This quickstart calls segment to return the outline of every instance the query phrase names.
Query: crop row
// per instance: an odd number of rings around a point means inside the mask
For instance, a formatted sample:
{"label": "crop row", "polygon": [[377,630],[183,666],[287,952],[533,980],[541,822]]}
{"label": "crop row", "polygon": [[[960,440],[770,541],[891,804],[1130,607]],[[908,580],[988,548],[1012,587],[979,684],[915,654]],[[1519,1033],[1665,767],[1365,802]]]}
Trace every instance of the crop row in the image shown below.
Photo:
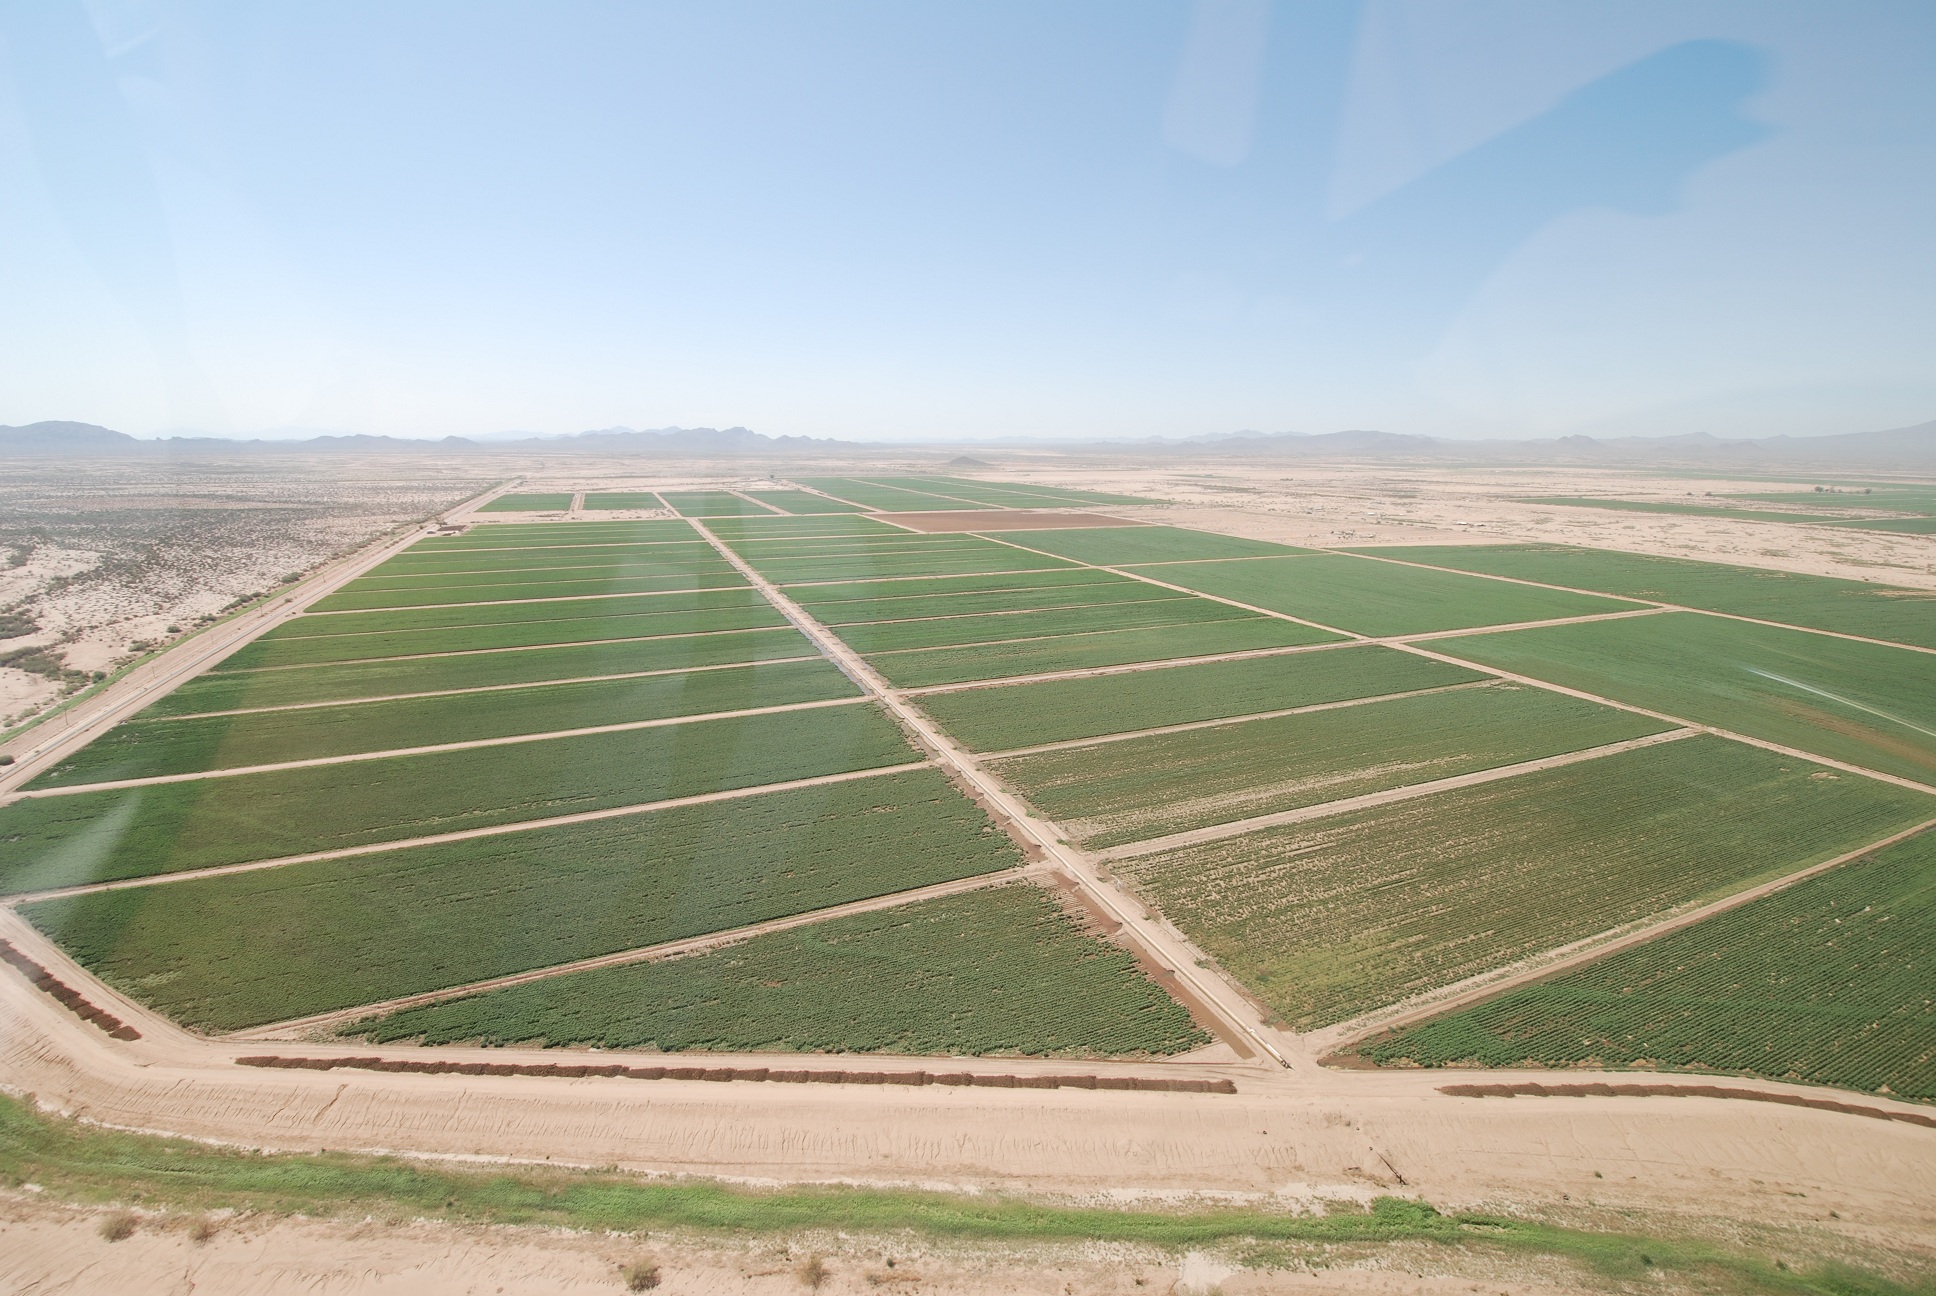
{"label": "crop row", "polygon": [[[1152,585],[1094,572],[1086,583],[1067,582],[1007,590],[910,595],[816,601],[812,605],[813,616],[824,624],[832,626],[968,615],[979,613],[1177,600],[1188,597]],[[899,582],[884,582],[869,589],[894,589]]]}
{"label": "crop row", "polygon": [[650,521],[552,522],[528,525],[476,525],[459,534],[447,536],[429,536],[417,542],[408,552],[415,553],[478,549],[505,549],[522,547],[633,542],[669,537],[689,539],[693,531],[685,523],[673,520]]}
{"label": "crop row", "polygon": [[857,511],[857,506],[799,490],[748,491],[753,498],[793,514],[816,514],[849,513]]}
{"label": "crop row", "polygon": [[812,609],[827,603],[853,603],[934,595],[958,596],[977,593],[1088,586],[1121,578],[1077,566],[1027,571],[903,577],[878,580],[838,581],[792,586],[787,597]]}
{"label": "crop row", "polygon": [[757,504],[726,491],[660,491],[660,495],[670,507],[683,516],[690,517],[738,516],[745,515],[766,515],[769,511]]}
{"label": "crop row", "polygon": [[1936,834],[1925,834],[1883,852],[1561,975],[1363,1045],[1357,1052],[1379,1064],[1640,1067],[1739,1073],[1887,1093],[1898,1098],[1936,1100],[1936,1001],[1932,1000],[1930,970],[1936,963]]}
{"label": "crop row", "polygon": [[1203,948],[1300,1031],[1326,1025],[1551,948],[1827,859],[1929,817],[1936,798],[1712,737],[1697,737],[1441,794],[1125,861],[1119,867]]}
{"label": "crop row", "polygon": [[981,680],[1318,643],[1337,638],[1325,632],[1269,617],[1240,617],[1236,619],[1150,628],[1063,635],[1010,642],[881,653],[869,659],[872,665],[898,687],[917,688]]}
{"label": "crop row", "polygon": [[19,799],[0,807],[0,838],[9,844],[0,862],[0,891],[35,890],[400,840],[902,763],[917,759],[898,727],[872,706],[847,706],[681,723],[677,726],[531,741],[511,747],[489,747]]}
{"label": "crop row", "polygon": [[840,556],[800,559],[769,559],[752,563],[761,574],[779,585],[807,582],[862,580],[908,576],[972,575],[1045,569],[1068,566],[1063,560],[1031,554],[1005,547],[990,545],[983,548],[897,554]]}
{"label": "crop row", "polygon": [[645,671],[678,670],[815,655],[811,643],[791,627],[650,639],[635,639],[284,669],[210,673],[194,678],[142,711],[144,717],[375,698],[452,689],[488,688]]}
{"label": "crop row", "polygon": [[857,696],[857,690],[830,662],[817,660],[680,674],[538,686],[527,689],[199,717],[133,719],[116,726],[33,780],[29,787],[44,788],[223,769],[636,722]]}
{"label": "crop row", "polygon": [[1003,641],[1031,637],[1054,636],[1166,626],[1193,625],[1248,619],[1252,614],[1219,602],[1171,593],[1167,598],[1067,608],[1055,608],[846,625],[836,631],[856,651],[869,654]]}
{"label": "crop row", "polygon": [[877,485],[854,478],[834,477],[803,477],[798,479],[802,484],[840,499],[883,512],[920,512],[976,509],[990,506],[948,498],[929,492]]}
{"label": "crop row", "polygon": [[1003,539],[1078,561],[1106,566],[1193,560],[1208,560],[1309,554],[1312,550],[1168,526],[1119,527],[1003,532]]}
{"label": "crop row", "polygon": [[382,632],[510,624],[592,617],[649,614],[658,612],[765,605],[765,599],[748,585],[706,590],[679,590],[632,596],[607,596],[579,599],[549,599],[524,602],[306,615],[292,618],[260,638],[270,640]]}
{"label": "crop row", "polygon": [[777,537],[841,536],[852,535],[905,535],[905,531],[874,519],[848,512],[838,516],[788,516],[756,515],[734,518],[709,519],[705,525],[717,535],[728,541]]}
{"label": "crop row", "polygon": [[1147,573],[1166,582],[1360,634],[1381,636],[1543,620],[1630,610],[1636,605],[1621,601],[1488,580],[1345,555],[1322,555],[1194,564],[1165,564]]}
{"label": "crop row", "polygon": [[1009,867],[1021,861],[1015,846],[935,771],[919,771],[487,838],[175,883],[166,886],[101,892],[27,906],[25,916],[112,984],[193,1026],[224,1030],[302,1016],[698,935]]}
{"label": "crop row", "polygon": [[1139,505],[1152,503],[1148,498],[1031,483],[997,483],[950,477],[879,478],[887,485],[929,490],[944,494],[1008,507],[1025,508],[1072,504]]}
{"label": "crop row", "polygon": [[1082,930],[1041,889],[1018,883],[762,936],[703,956],[580,973],[397,1013],[359,1029],[378,1042],[417,1037],[430,1044],[466,1040],[656,1049],[761,1050],[949,1055],[1110,1056],[1175,1054],[1211,1041],[1126,952]]}
{"label": "crop row", "polygon": [[659,497],[651,491],[633,492],[606,492],[586,493],[583,505],[584,509],[605,510],[623,510],[656,509],[663,507]]}
{"label": "crop row", "polygon": [[1369,703],[1350,708],[1265,719],[1009,758],[992,765],[1001,778],[1074,839],[1094,848],[1114,846],[1623,741],[1672,727],[1658,721],[1565,696],[1506,684]]}
{"label": "crop row", "polygon": [[374,610],[496,602],[507,602],[726,587],[743,584],[743,578],[723,560],[666,567],[656,572],[600,576],[586,579],[512,578],[503,583],[457,587],[390,589],[346,588],[314,604],[315,612]]}
{"label": "crop row", "polygon": [[978,751],[993,751],[1450,685],[1483,678],[1478,672],[1368,644],[1324,651],[1171,667],[1138,673],[1134,679],[1100,676],[970,689],[925,697],[920,705],[953,735]]}
{"label": "crop row", "polygon": [[1452,639],[1435,646],[1450,654],[1916,780],[1936,782],[1936,656],[1906,649],[1691,613],[1672,613],[1632,619],[1551,627]]}
{"label": "crop row", "polygon": [[1936,648],[1936,591],[1895,587],[1851,580],[1646,555],[1547,545],[1394,548],[1379,552],[1428,564],[1606,592],[1610,594]]}
{"label": "crop row", "polygon": [[514,548],[475,548],[427,551],[414,546],[366,572],[364,579],[593,565],[711,551],[709,546],[683,525],[684,535],[637,541],[566,544],[536,543]]}

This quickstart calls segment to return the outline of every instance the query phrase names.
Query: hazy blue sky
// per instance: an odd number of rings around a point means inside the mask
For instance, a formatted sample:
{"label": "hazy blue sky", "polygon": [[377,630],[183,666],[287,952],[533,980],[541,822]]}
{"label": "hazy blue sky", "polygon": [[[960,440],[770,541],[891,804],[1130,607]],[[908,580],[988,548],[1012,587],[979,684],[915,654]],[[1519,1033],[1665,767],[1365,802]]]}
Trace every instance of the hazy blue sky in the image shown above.
{"label": "hazy blue sky", "polygon": [[1836,432],[1936,418],[1936,4],[1657,0],[1094,3],[586,3],[0,0],[0,424],[73,417],[145,434],[185,425],[232,433],[295,426],[409,435],[706,424],[865,438],[1163,435],[1365,427],[1455,435]]}

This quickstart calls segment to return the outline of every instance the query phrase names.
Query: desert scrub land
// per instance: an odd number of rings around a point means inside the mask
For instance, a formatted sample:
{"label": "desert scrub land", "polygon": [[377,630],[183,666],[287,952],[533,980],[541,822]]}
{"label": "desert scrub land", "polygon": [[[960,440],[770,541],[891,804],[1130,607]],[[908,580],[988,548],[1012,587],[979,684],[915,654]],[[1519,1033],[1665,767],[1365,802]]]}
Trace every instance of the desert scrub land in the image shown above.
{"label": "desert scrub land", "polygon": [[379,843],[910,762],[919,759],[895,724],[869,703],[682,723],[677,726],[534,740],[518,744],[206,778],[125,788],[32,795],[0,807],[0,836],[10,847],[0,865],[0,891],[20,892]]}
{"label": "desert scrub land", "polygon": [[1683,559],[1552,545],[1504,545],[1500,546],[1395,547],[1363,550],[1409,561],[1566,586],[1936,649],[1936,592],[1820,576]]}
{"label": "desert scrub land", "polygon": [[1161,906],[1172,921],[1298,1030],[1315,1029],[1546,950],[1829,859],[1936,815],[1935,797],[1716,738],[1699,736],[1467,788],[1118,862],[1115,867]]}
{"label": "desert scrub land", "polygon": [[1318,629],[1263,616],[1239,615],[1231,619],[1151,628],[1048,636],[1011,642],[877,653],[869,658],[871,664],[898,687],[915,688],[990,679],[1311,644],[1335,640],[1339,637]]}
{"label": "desert scrub land", "polygon": [[1635,610],[1638,605],[1622,600],[1551,590],[1376,561],[1344,554],[1332,554],[1190,564],[1163,564],[1142,573],[1165,582],[1356,633],[1373,636],[1413,634],[1498,624],[1509,624]]}
{"label": "desert scrub land", "polygon": [[581,642],[652,638],[782,626],[785,619],[768,604],[646,612],[622,616],[597,616],[386,632],[312,635],[291,634],[257,640],[222,662],[221,670],[312,665],[453,652],[467,652]]}
{"label": "desert scrub land", "polygon": [[98,892],[26,906],[24,914],[88,966],[132,995],[195,1027],[220,1031],[297,1017],[713,932],[1015,866],[1021,851],[938,772],[924,770],[577,824],[134,889]]}
{"label": "desert scrub land", "polygon": [[1146,670],[1129,680],[1113,675],[972,688],[923,696],[921,708],[974,750],[995,751],[1467,683],[1484,678],[1480,673],[1372,644]]}
{"label": "desert scrub land", "polygon": [[262,711],[209,717],[140,717],[116,726],[27,785],[42,788],[249,766],[784,705],[858,696],[859,690],[828,661],[814,660],[640,678],[555,684],[517,690]]}
{"label": "desert scrub land", "polygon": [[1016,883],[761,936],[702,956],[585,972],[403,1011],[351,1029],[376,1042],[417,1038],[430,1045],[465,1040],[637,1049],[1097,1057],[1174,1054],[1211,1040],[1144,972],[1130,953],[1083,930],[1038,886]]}
{"label": "desert scrub land", "polygon": [[1078,561],[1105,566],[1310,554],[1313,550],[1168,526],[1140,526],[1116,528],[1002,532],[1001,539]]}
{"label": "desert scrub land", "polygon": [[1900,648],[1695,613],[1668,613],[1654,616],[1466,637],[1435,643],[1437,651],[1923,782],[1936,781],[1936,656]]}
{"label": "desert scrub land", "polygon": [[1380,1064],[1623,1067],[1748,1074],[1936,1102],[1936,1012],[1930,972],[1936,965],[1936,834],[1926,833],[1752,902],[1572,971],[1359,1046],[1354,1052]]}
{"label": "desert scrub land", "polygon": [[996,760],[989,768],[1076,841],[1094,850],[1632,739],[1674,727],[1667,723],[1549,692],[1505,684],[1479,684],[1444,693],[1375,701],[1351,708],[1256,720]]}
{"label": "desert scrub land", "polygon": [[199,676],[145,708],[144,716],[184,715],[233,709],[323,703],[459,689],[488,688],[660,670],[683,670],[730,664],[815,656],[813,645],[791,626],[773,629],[613,641],[328,665],[215,672]]}

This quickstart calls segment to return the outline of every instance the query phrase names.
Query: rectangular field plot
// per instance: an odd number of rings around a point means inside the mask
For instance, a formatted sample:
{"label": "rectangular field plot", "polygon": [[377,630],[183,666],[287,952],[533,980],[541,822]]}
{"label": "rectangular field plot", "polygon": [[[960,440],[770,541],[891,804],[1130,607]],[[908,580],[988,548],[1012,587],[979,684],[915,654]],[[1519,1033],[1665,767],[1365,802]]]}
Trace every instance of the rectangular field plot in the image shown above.
{"label": "rectangular field plot", "polygon": [[767,579],[783,586],[796,583],[847,581],[958,574],[967,575],[1053,569],[1071,566],[1066,561],[991,544],[984,546],[942,546],[899,552],[837,554],[818,557],[748,559],[749,563]]}
{"label": "rectangular field plot", "polygon": [[573,498],[573,492],[555,493],[515,493],[503,495],[479,507],[476,512],[504,512],[563,511],[569,508]]}
{"label": "rectangular field plot", "polygon": [[[517,585],[570,585],[583,582],[607,582],[639,577],[650,578],[727,567],[711,552],[689,554],[673,561],[590,561],[560,565],[515,566],[499,569],[417,572],[363,577],[345,586],[342,592],[351,596],[405,592],[415,595],[450,593],[454,596],[444,602],[472,601],[471,588],[497,589]],[[330,603],[338,594],[320,602],[311,610],[326,611],[339,610]]]}
{"label": "rectangular field plot", "polygon": [[1930,997],[1930,968],[1936,965],[1936,836],[1924,835],[1602,960],[1359,1046],[1354,1052],[1381,1064],[1628,1067],[1739,1074],[1844,1087],[1906,1099],[1936,1102],[1936,1008]]}
{"label": "rectangular field plot", "polygon": [[961,596],[969,594],[1071,587],[1088,587],[1124,579],[1090,569],[1064,567],[1031,571],[927,577],[909,577],[875,581],[831,582],[791,587],[786,596],[803,607],[816,608],[833,603],[853,605],[868,601],[931,596]]}
{"label": "rectangular field plot", "polygon": [[1247,561],[1162,565],[1144,573],[1162,581],[1368,636],[1404,635],[1498,624],[1510,624],[1630,610],[1636,606],[1625,601],[1549,590],[1402,566],[1342,554]]}
{"label": "rectangular field plot", "polygon": [[1443,641],[1433,647],[1452,655],[1923,782],[1936,782],[1936,656],[1899,648],[1690,613],[1672,613],[1625,620],[1532,629]]}
{"label": "rectangular field plot", "polygon": [[[1189,598],[1172,591],[1098,572],[1090,583],[1067,583],[1018,589],[893,596],[815,602],[810,605],[815,618],[827,626],[841,626],[942,617],[966,617],[982,613],[1170,602]],[[899,587],[899,582],[880,582],[864,588],[885,592]]]}
{"label": "rectangular field plot", "polygon": [[1397,547],[1377,550],[1393,558],[1592,590],[1936,649],[1936,592],[1762,569],[1590,549],[1540,545]]}
{"label": "rectangular field plot", "polygon": [[412,548],[371,569],[359,580],[411,579],[441,581],[464,576],[481,576],[526,571],[593,568],[622,570],[629,561],[651,562],[711,555],[711,547],[688,531],[686,537],[642,542],[565,545],[541,545],[512,549],[478,549],[425,552]]}
{"label": "rectangular field plot", "polygon": [[873,535],[878,536],[905,535],[905,531],[874,519],[849,513],[836,516],[792,516],[760,515],[707,519],[706,527],[727,542],[745,539],[754,539]]}
{"label": "rectangular field plot", "polygon": [[800,490],[747,491],[752,498],[795,515],[851,513],[860,511],[859,506]]}
{"label": "rectangular field plot", "polygon": [[212,673],[196,677],[149,706],[140,714],[145,717],[369,699],[453,690],[490,688],[652,671],[671,671],[818,655],[811,642],[790,627],[652,639],[634,639],[330,665]]}
{"label": "rectangular field plot", "polygon": [[917,688],[974,681],[1302,645],[1337,640],[1337,635],[1263,616],[1230,620],[1082,634],[1070,634],[1012,642],[883,653],[870,657],[870,664],[897,687]]}
{"label": "rectangular field plot", "polygon": [[879,479],[885,484],[932,492],[1007,508],[1032,508],[1065,506],[1073,504],[1118,505],[1150,504],[1157,501],[1148,498],[1029,483],[989,482],[951,477],[911,477],[905,478]]}
{"label": "rectangular field plot", "polygon": [[994,751],[1459,684],[1486,678],[1479,673],[1380,647],[1364,646],[1166,668],[1139,673],[1132,679],[1109,675],[970,689],[924,696],[919,705],[953,736],[977,751]]}
{"label": "rectangular field plot", "polygon": [[1001,537],[1010,542],[1087,563],[1108,566],[1149,563],[1311,554],[1313,550],[1167,526],[1140,526],[1134,527],[1006,532]]}
{"label": "rectangular field plot", "polygon": [[1508,685],[1490,684],[1337,709],[1123,740],[993,761],[990,769],[1077,842],[1100,849],[1615,743],[1672,728],[1661,722],[1561,695]]}
{"label": "rectangular field plot", "polygon": [[266,640],[513,624],[598,617],[649,615],[662,612],[767,606],[765,598],[747,585],[695,591],[663,591],[645,595],[536,600],[532,601],[302,615],[289,620],[260,638]]}
{"label": "rectangular field plot", "polygon": [[713,932],[1015,866],[1021,852],[935,771],[918,771],[455,843],[74,897],[28,907],[29,919],[114,983],[192,1026],[220,1030],[284,1020]]}
{"label": "rectangular field plot", "polygon": [[399,1012],[355,1029],[378,1042],[415,1038],[429,1045],[458,1041],[717,1051],[786,1051],[959,1056],[1009,1055],[1086,1057],[1170,1055],[1212,1042],[1123,949],[1087,932],[1038,887],[1012,884],[760,936],[702,956],[584,972]]}
{"label": "rectangular field plot", "polygon": [[682,609],[614,616],[567,617],[550,620],[388,632],[264,638],[244,647],[221,664],[220,671],[369,660],[405,656],[748,629],[785,624],[773,607],[749,606]]}
{"label": "rectangular field plot", "polygon": [[435,607],[596,597],[730,587],[745,584],[740,575],[724,562],[719,564],[656,575],[566,580],[549,579],[538,582],[439,588],[343,592],[318,604],[317,611],[383,610],[392,608]]}
{"label": "rectangular field plot", "polygon": [[1122,861],[1118,867],[1188,935],[1299,1031],[1315,1029],[1579,939],[1835,857],[1936,815],[1936,798],[1705,735],[1400,803]]}
{"label": "rectangular field plot", "polygon": [[656,493],[648,491],[608,492],[586,493],[582,507],[589,510],[632,510],[657,509],[664,507]]}
{"label": "rectangular field plot", "polygon": [[684,517],[702,517],[754,515],[769,515],[769,510],[758,504],[726,491],[663,491],[659,493],[669,506]]}
{"label": "rectangular field plot", "polygon": [[910,762],[918,758],[896,725],[871,705],[859,704],[454,751],[92,791],[26,797],[0,807],[0,838],[10,845],[0,864],[0,891],[18,892],[381,843]]}
{"label": "rectangular field plot", "polygon": [[546,546],[578,546],[650,542],[663,539],[691,539],[692,529],[683,522],[668,519],[594,522],[545,522],[520,525],[478,524],[459,534],[447,536],[427,536],[406,551],[411,554],[513,549]]}
{"label": "rectangular field plot", "polygon": [[726,712],[858,696],[858,690],[829,661],[819,660],[629,679],[551,685],[519,690],[203,717],[139,718],[120,724],[33,780],[30,787],[41,788],[196,772],[611,725],[715,712]]}
{"label": "rectangular field plot", "polygon": [[1250,618],[1250,613],[1212,601],[1179,595],[1164,599],[1147,599],[1123,603],[966,615],[945,615],[923,619],[842,625],[837,632],[844,641],[863,654],[1100,632],[1115,632],[1151,627],[1193,625]]}
{"label": "rectangular field plot", "polygon": [[952,499],[931,491],[885,486],[854,478],[838,478],[804,477],[796,480],[813,489],[873,511],[890,512],[914,512],[991,507],[960,499]]}

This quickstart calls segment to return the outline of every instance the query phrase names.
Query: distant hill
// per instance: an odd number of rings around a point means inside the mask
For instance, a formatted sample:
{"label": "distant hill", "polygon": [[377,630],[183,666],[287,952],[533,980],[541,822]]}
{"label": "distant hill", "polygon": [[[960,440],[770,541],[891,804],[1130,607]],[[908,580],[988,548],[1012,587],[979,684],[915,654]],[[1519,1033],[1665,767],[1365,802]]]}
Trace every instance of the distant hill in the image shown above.
{"label": "distant hill", "polygon": [[772,437],[743,428],[672,428],[642,431],[618,427],[563,436],[480,440],[451,436],[433,440],[356,434],[327,434],[297,439],[234,439],[187,434],[144,440],[90,424],[71,422],[43,422],[17,427],[0,426],[0,457],[24,457],[125,455],[343,453],[474,453],[521,452],[720,457],[775,452],[856,452],[870,448],[854,442],[796,436]]}
{"label": "distant hill", "polygon": [[113,454],[138,449],[142,443],[126,434],[90,424],[68,421],[45,421],[21,426],[0,426],[0,455],[17,456]]}

